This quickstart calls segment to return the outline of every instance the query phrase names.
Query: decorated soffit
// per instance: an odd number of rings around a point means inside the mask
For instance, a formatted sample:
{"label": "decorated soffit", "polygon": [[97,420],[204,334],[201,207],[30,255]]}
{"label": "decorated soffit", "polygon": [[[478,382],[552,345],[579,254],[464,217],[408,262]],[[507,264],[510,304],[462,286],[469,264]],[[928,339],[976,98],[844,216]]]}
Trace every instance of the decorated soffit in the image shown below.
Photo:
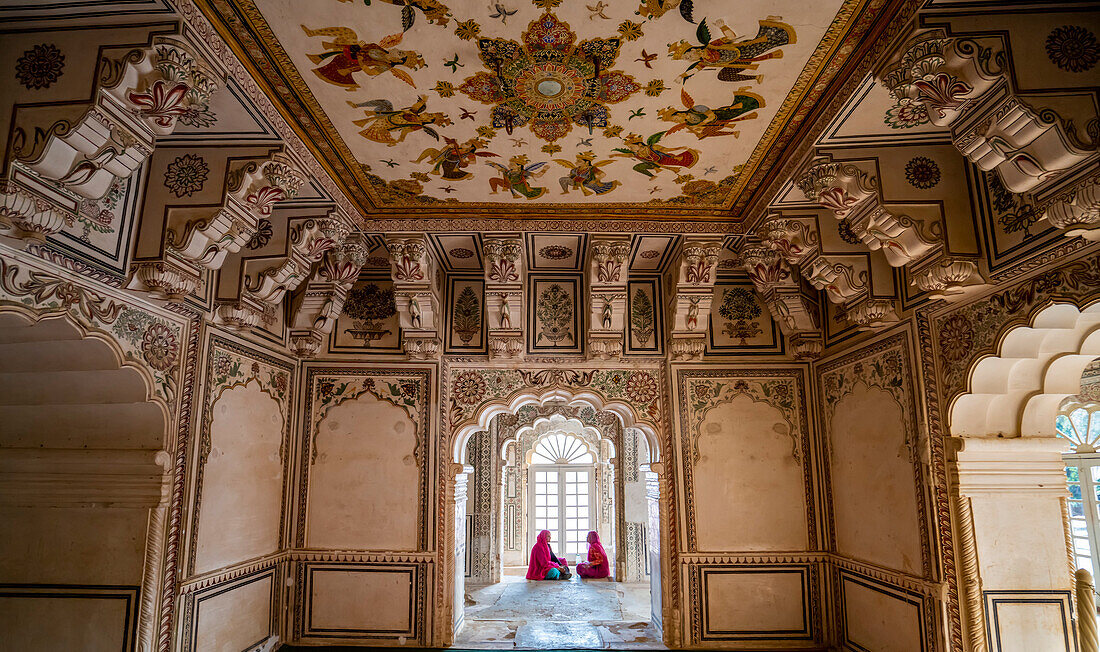
{"label": "decorated soffit", "polygon": [[740,209],[757,188],[841,69],[896,12],[882,10],[889,0],[753,0],[737,3],[720,0],[581,1],[363,0],[200,0],[200,5],[251,68],[320,159],[367,215],[404,217],[503,216],[621,218],[624,207],[639,215],[738,222]]}

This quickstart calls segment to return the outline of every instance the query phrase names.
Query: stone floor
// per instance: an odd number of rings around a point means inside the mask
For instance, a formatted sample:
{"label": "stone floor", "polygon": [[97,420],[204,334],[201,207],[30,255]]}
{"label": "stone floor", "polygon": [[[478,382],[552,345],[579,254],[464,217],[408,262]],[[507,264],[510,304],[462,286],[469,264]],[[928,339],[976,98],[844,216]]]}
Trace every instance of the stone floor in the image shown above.
{"label": "stone floor", "polygon": [[522,575],[506,572],[501,583],[478,587],[468,587],[465,624],[454,643],[456,648],[481,649],[665,649],[650,623],[650,596],[648,583],[629,584],[599,580],[582,580],[575,576],[568,581],[550,582],[527,582]]}

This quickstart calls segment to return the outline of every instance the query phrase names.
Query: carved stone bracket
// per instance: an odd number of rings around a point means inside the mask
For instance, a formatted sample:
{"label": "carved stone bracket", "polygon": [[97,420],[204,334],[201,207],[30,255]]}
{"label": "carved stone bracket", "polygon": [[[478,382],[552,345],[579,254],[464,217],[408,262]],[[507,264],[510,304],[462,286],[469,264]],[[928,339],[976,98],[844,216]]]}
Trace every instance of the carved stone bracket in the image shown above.
{"label": "carved stone bracket", "polygon": [[81,116],[62,128],[55,125],[42,140],[25,133],[32,125],[16,125],[17,139],[13,151],[14,164],[53,184],[62,191],[93,200],[103,198],[115,180],[129,178],[151,154],[157,137],[172,134],[178,117],[191,111],[205,109],[212,93],[219,84],[211,66],[181,41],[162,36],[150,47],[131,51],[116,60],[104,58],[99,65],[94,95]]}
{"label": "carved stone bracket", "polygon": [[1072,139],[1062,118],[1050,109],[1037,110],[1015,95],[1007,72],[1008,54],[999,37],[970,39],[947,37],[941,29],[918,33],[878,75],[899,104],[909,104],[924,111],[932,124],[953,129],[953,142],[961,153],[983,170],[997,172],[1008,190],[1017,193],[1026,192],[1097,155],[1095,145],[1086,150]]}
{"label": "carved stone bracket", "polygon": [[496,330],[491,333],[488,340],[489,357],[493,360],[518,360],[523,358],[524,349],[523,332],[519,330]]}
{"label": "carved stone bracket", "polygon": [[705,335],[687,334],[673,334],[669,344],[669,348],[672,359],[678,361],[683,361],[700,360],[705,352]]}
{"label": "carved stone bracket", "polygon": [[672,338],[669,348],[674,359],[694,359],[700,357],[705,349],[705,339],[708,328],[718,259],[722,249],[722,243],[710,240],[688,237],[683,244],[670,303],[671,311],[670,319]]}
{"label": "carved stone bracket", "polygon": [[[51,193],[49,187],[43,188],[38,184],[21,184],[13,182],[0,182],[0,230],[7,236],[26,240],[32,243],[44,243],[48,236],[59,231],[65,226],[73,224],[75,213],[75,203],[68,211],[63,197],[56,197],[57,193]],[[33,185],[45,193],[34,192],[27,187]],[[54,201],[62,198],[62,202]]]}
{"label": "carved stone bracket", "polygon": [[[760,296],[768,307],[772,317],[793,343],[797,335],[800,341],[821,341],[819,310],[815,301],[804,294],[798,277],[776,249],[765,245],[750,244],[743,247],[740,252],[742,263]],[[795,351],[797,357],[812,357],[810,347],[803,347]]]}
{"label": "carved stone bracket", "polygon": [[327,336],[331,333],[342,310],[349,291],[355,282],[368,254],[366,248],[356,240],[349,240],[336,245],[324,254],[321,262],[298,299],[290,325],[290,336],[291,350],[299,357],[312,357],[317,353]]}
{"label": "carved stone bracket", "polygon": [[521,282],[523,242],[518,238],[510,239],[496,239],[486,240],[483,246],[485,261],[485,275],[487,284],[509,284]]}
{"label": "carved stone bracket", "polygon": [[1100,174],[1088,178],[1061,194],[1045,207],[1042,217],[1058,228],[1067,229],[1066,235],[1070,237],[1080,236],[1089,240],[1100,240]]}
{"label": "carved stone bracket", "polygon": [[797,182],[807,198],[829,209],[837,219],[846,219],[853,232],[871,250],[882,250],[890,265],[897,267],[919,260],[937,246],[938,242],[923,222],[909,216],[892,212],[883,204],[877,180],[869,171],[856,164],[837,162],[826,156],[815,159]]}

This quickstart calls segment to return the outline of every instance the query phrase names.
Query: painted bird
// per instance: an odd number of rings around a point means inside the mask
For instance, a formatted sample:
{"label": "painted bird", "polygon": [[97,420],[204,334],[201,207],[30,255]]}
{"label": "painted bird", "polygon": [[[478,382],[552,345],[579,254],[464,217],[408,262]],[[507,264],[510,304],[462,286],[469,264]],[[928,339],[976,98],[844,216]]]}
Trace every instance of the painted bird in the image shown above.
{"label": "painted bird", "polygon": [[706,175],[713,174],[717,172],[717,170],[716,166],[710,166],[705,169],[704,174]]}
{"label": "painted bird", "polygon": [[445,187],[442,187],[439,189],[449,194],[456,191],[456,189],[452,186],[449,185]]}
{"label": "painted bird", "polygon": [[590,137],[588,138],[584,138],[580,139],[577,146],[580,147],[584,146],[585,147],[592,147],[592,138]]}
{"label": "painted bird", "polygon": [[527,142],[524,138],[511,138],[514,147],[521,147],[526,146]]}
{"label": "painted bird", "polygon": [[445,60],[443,65],[450,68],[454,74],[456,72],[458,67],[466,67],[458,62],[459,55],[456,53],[453,58],[449,60]]}
{"label": "painted bird", "polygon": [[390,168],[396,167],[399,163],[391,159],[389,160],[381,160],[382,163],[384,163]]}
{"label": "painted bird", "polygon": [[507,17],[517,13],[518,9],[510,11],[508,11],[504,5],[500,3],[494,3],[493,7],[496,13],[490,14],[489,18],[500,18],[503,24],[506,24]]}
{"label": "painted bird", "polygon": [[588,19],[592,20],[598,17],[606,20],[610,18],[603,13],[609,6],[601,0],[594,6],[585,5],[587,9],[592,12]]}
{"label": "painted bird", "polygon": [[639,109],[632,111],[628,119],[632,119],[636,117],[643,117],[647,114],[644,112],[644,108],[639,108]]}
{"label": "painted bird", "polygon": [[469,119],[476,122],[476,115],[477,111],[470,111],[462,107],[460,107],[461,112],[460,119]]}
{"label": "painted bird", "polygon": [[643,62],[646,68],[652,69],[651,62],[657,58],[658,54],[650,54],[646,52],[644,47],[641,52],[641,57],[634,60],[637,62]]}

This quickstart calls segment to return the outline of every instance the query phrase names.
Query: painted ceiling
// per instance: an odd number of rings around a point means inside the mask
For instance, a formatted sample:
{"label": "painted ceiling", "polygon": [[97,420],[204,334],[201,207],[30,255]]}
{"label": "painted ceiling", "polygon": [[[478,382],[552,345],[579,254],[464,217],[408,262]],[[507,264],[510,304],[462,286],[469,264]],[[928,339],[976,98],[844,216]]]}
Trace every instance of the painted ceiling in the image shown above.
{"label": "painted ceiling", "polygon": [[506,0],[502,1],[436,0],[206,0],[206,13],[243,56],[317,154],[366,214],[493,214],[524,217],[557,213],[592,216],[631,209],[650,214],[736,221],[737,202],[758,185],[809,110],[874,21],[867,19],[866,0],[750,0],[734,3],[724,0]]}

